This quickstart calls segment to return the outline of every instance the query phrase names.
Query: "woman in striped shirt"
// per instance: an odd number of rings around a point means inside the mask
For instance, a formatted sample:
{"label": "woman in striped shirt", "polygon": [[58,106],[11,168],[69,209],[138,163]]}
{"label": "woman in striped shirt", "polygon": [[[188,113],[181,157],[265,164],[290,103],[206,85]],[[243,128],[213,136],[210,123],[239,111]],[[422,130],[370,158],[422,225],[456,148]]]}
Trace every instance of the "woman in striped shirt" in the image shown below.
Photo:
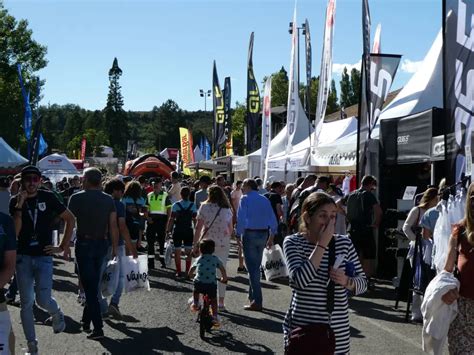
{"label": "woman in striped shirt", "polygon": [[[284,333],[285,346],[288,344],[289,327],[290,321],[292,329],[301,326],[316,323],[329,323],[335,334],[337,354],[345,354],[350,352],[350,329],[348,313],[348,289],[357,295],[367,291],[367,281],[354,247],[349,237],[334,234],[334,229],[337,212],[337,207],[333,199],[325,193],[315,192],[308,196],[304,201],[300,221],[300,232],[286,238],[284,242],[284,249],[289,270],[290,283],[293,293],[290,308],[286,315],[283,327]],[[335,283],[334,292],[334,307],[330,322],[326,306],[327,302],[327,286],[329,278]],[[335,259],[343,257],[343,261],[338,269],[328,268],[329,250],[328,246],[333,238],[335,242]],[[315,349],[319,346],[315,343]],[[346,270],[350,275],[346,275]]]}

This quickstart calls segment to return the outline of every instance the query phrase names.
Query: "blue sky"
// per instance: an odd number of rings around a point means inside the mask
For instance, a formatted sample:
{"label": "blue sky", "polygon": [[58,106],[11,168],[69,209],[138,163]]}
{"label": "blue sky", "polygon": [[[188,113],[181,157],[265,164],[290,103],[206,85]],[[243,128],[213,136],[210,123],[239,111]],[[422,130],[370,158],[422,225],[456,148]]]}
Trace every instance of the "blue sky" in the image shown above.
{"label": "blue sky", "polygon": [[[232,101],[244,101],[246,96],[246,67],[249,36],[251,31],[255,31],[254,56],[254,72],[260,84],[263,77],[279,70],[281,66],[289,67],[291,38],[288,32],[288,23],[292,20],[294,0],[98,0],[4,0],[4,5],[13,16],[28,20],[35,39],[48,47],[48,66],[40,72],[41,78],[46,79],[42,104],[59,104],[74,103],[88,109],[102,109],[105,105],[108,87],[108,70],[116,56],[123,71],[121,82],[126,110],[151,110],[154,105],[158,106],[169,98],[175,100],[181,108],[189,110],[204,109],[204,101],[199,95],[199,89],[211,89],[212,63],[216,59],[221,86],[226,75],[232,77]],[[441,26],[441,0],[370,0],[373,37],[377,23],[382,23],[382,53],[402,54],[402,65],[392,88],[399,88],[405,84],[425,56]],[[362,50],[361,17],[361,0],[337,0],[336,19],[333,55],[334,77],[338,83],[343,65],[354,65],[360,60]],[[297,7],[298,24],[303,23],[306,17],[310,24],[313,52],[313,75],[319,76],[326,0],[299,0]],[[208,111],[212,103],[208,100]]]}

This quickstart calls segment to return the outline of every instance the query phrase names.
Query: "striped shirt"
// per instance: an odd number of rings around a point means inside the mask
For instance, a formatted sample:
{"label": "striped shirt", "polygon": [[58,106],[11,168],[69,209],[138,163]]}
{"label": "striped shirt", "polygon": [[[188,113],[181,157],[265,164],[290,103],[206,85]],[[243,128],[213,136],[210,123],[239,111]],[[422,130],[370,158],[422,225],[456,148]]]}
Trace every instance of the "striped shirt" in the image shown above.
{"label": "striped shirt", "polygon": [[[309,259],[316,245],[311,243],[302,234],[294,234],[284,239],[284,250],[289,271],[290,285],[293,291],[291,306],[286,315],[283,326],[285,344],[287,344],[289,329],[289,317],[291,317],[291,327],[295,328],[299,326],[317,323],[328,323],[329,319],[326,306],[327,296],[328,266],[329,250],[325,251],[323,258],[317,270]],[[331,327],[335,333],[336,343],[336,354],[350,353],[350,329],[348,311],[348,301],[347,290],[342,286],[336,284],[334,291],[334,308],[331,318]],[[367,290],[367,280],[360,263],[354,247],[349,237],[335,234],[335,252],[336,258],[340,255],[346,257],[339,268],[346,268],[346,264],[353,263],[355,276],[352,278],[355,284],[355,295],[361,294]]]}

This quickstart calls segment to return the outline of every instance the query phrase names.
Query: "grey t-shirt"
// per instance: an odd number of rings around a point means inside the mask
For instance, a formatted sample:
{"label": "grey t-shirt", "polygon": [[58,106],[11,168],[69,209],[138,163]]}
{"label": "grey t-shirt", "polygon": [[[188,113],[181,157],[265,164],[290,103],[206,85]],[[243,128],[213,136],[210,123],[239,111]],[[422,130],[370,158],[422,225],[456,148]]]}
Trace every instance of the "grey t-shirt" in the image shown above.
{"label": "grey t-shirt", "polygon": [[68,208],[76,217],[77,223],[77,236],[80,240],[82,236],[87,235],[95,239],[104,239],[108,233],[109,218],[111,213],[116,211],[115,205],[112,197],[99,190],[86,190],[73,194],[70,198]]}
{"label": "grey t-shirt", "polygon": [[197,209],[199,209],[200,205],[205,201],[206,201],[208,197],[208,193],[207,189],[203,190],[202,188],[195,193],[195,204]]}
{"label": "grey t-shirt", "polygon": [[9,209],[10,195],[10,191],[8,190],[0,190],[0,212],[8,215],[9,213]]}

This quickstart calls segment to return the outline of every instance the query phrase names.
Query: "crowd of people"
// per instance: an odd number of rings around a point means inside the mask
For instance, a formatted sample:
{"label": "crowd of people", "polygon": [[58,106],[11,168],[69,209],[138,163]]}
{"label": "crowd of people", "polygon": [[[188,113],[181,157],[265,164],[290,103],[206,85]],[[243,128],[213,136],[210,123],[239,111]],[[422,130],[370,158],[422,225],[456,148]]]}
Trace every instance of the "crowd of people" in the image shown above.
{"label": "crowd of people", "polygon": [[[248,274],[249,283],[247,311],[262,311],[264,303],[261,287],[261,266],[264,249],[277,244],[283,248],[289,272],[289,282],[292,292],[291,303],[283,324],[284,343],[288,353],[305,350],[305,342],[312,342],[321,335],[321,324],[329,328],[335,353],[350,353],[350,330],[348,312],[349,297],[359,295],[374,288],[376,237],[382,218],[382,209],[374,194],[378,181],[370,175],[362,178],[360,188],[355,189],[353,177],[349,174],[338,179],[310,174],[294,182],[270,181],[266,184],[258,177],[232,182],[221,175],[214,178],[202,175],[198,180],[184,179],[175,171],[169,179],[158,177],[106,177],[96,168],[86,168],[82,177],[77,176],[52,184],[35,166],[26,166],[15,178],[0,178],[0,289],[9,285],[7,292],[0,292],[0,341],[14,349],[14,336],[5,303],[13,303],[19,291],[21,321],[29,354],[37,354],[39,347],[34,325],[33,308],[34,303],[50,314],[54,333],[61,333],[66,327],[63,311],[52,295],[53,273],[53,255],[62,253],[67,260],[71,257],[70,246],[74,245],[75,264],[78,277],[78,299],[84,307],[81,322],[83,330],[91,340],[104,338],[103,318],[121,316],[119,305],[124,285],[121,269],[118,286],[109,302],[100,293],[100,279],[108,260],[147,253],[149,269],[166,268],[165,246],[173,245],[175,276],[176,280],[193,279],[194,290],[189,307],[194,313],[200,309],[199,294],[208,294],[212,302],[213,327],[220,327],[219,312],[226,310],[225,297],[228,274],[227,267],[232,237],[237,240],[239,263],[236,272]],[[473,261],[474,205],[474,184],[468,190],[466,216],[452,234],[446,270],[452,272],[455,268],[460,276],[460,290],[451,289],[441,296],[447,306],[458,300],[459,314],[449,333],[449,349],[458,355],[467,347],[474,348],[472,340],[474,299],[472,284],[474,273]],[[421,201],[410,213],[403,229],[410,240],[414,241],[418,234],[422,235],[424,249],[431,248],[439,191],[432,188],[425,192]],[[412,320],[421,320],[422,293],[413,291]],[[305,328],[304,336],[295,334]]]}

